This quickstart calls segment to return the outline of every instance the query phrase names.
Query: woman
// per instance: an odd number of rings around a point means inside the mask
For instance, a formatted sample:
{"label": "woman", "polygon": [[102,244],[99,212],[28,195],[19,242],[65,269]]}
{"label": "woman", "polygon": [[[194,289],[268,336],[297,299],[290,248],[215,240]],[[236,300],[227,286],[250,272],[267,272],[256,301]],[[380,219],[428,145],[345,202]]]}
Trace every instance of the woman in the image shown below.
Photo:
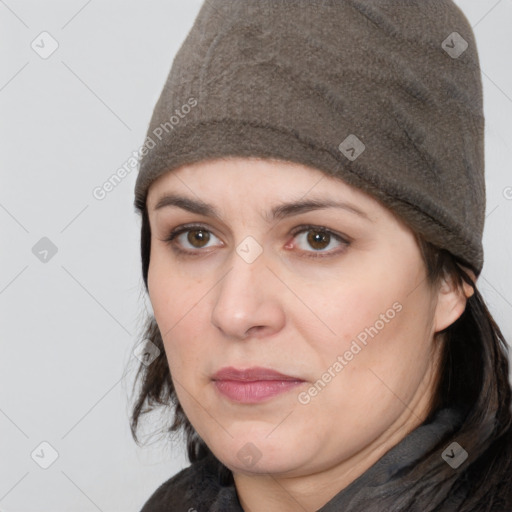
{"label": "woman", "polygon": [[507,345],[475,286],[483,265],[482,236],[485,218],[484,127],[479,61],[472,29],[461,11],[451,1],[355,1],[212,0],[205,2],[176,58],[151,120],[135,189],[135,204],[142,217],[141,246],[144,283],[154,310],[143,331],[148,359],[139,367],[140,390],[131,415],[134,438],[141,415],[161,404],[174,410],[174,419],[168,430],[185,432],[191,465],[158,487],[141,511],[446,511],[512,511],[512,420]]}

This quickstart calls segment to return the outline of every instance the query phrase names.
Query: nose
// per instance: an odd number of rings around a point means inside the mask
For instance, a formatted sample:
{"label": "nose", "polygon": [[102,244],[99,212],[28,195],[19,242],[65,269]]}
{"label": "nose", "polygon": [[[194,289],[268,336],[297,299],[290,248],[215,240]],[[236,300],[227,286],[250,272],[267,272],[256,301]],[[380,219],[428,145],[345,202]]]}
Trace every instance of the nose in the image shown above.
{"label": "nose", "polygon": [[248,264],[242,257],[234,250],[230,262],[230,268],[215,288],[217,293],[210,321],[227,337],[238,340],[250,337],[265,337],[279,331],[285,323],[285,314],[279,298],[283,293],[282,284],[268,267],[264,252],[253,261]]}

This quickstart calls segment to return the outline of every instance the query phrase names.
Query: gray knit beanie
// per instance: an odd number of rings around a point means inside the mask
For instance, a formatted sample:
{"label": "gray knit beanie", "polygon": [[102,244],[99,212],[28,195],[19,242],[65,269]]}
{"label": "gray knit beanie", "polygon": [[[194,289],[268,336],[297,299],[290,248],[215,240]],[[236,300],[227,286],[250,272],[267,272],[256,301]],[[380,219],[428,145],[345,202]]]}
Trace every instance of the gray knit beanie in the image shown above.
{"label": "gray knit beanie", "polygon": [[484,126],[481,76],[475,38],[467,18],[451,0],[206,0],[176,57],[152,117],[146,139],[140,151],[140,168],[135,187],[135,207],[144,210],[149,186],[160,175],[185,164],[225,156],[251,156],[291,161],[314,167],[374,196],[434,245],[446,249],[479,275],[483,265],[482,237],[485,219]]}

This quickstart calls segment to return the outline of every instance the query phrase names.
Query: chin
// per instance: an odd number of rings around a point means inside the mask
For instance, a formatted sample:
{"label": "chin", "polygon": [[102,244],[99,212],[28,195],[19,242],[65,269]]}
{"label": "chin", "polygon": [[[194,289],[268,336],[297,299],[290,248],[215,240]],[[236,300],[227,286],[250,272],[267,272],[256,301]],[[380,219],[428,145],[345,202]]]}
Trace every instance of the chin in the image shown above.
{"label": "chin", "polygon": [[218,459],[232,471],[249,474],[285,474],[293,471],[304,463],[305,454],[303,448],[297,449],[302,443],[297,443],[296,438],[292,436],[288,438],[293,440],[293,444],[288,445],[284,443],[285,435],[275,439],[264,438],[268,434],[268,430],[260,436],[241,436],[230,440],[229,446],[213,446],[212,451]]}

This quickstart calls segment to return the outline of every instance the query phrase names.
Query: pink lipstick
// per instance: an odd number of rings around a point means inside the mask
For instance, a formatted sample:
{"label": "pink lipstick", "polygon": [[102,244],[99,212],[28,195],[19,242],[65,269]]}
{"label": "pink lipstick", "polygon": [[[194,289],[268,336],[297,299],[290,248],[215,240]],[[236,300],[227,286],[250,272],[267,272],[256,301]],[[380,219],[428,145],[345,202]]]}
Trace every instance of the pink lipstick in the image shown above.
{"label": "pink lipstick", "polygon": [[297,377],[284,374],[267,368],[259,367],[254,367],[242,370],[231,367],[225,367],[215,373],[212,377],[217,390],[223,395],[235,402],[242,403],[257,403],[285,392],[303,383],[305,381]]}

